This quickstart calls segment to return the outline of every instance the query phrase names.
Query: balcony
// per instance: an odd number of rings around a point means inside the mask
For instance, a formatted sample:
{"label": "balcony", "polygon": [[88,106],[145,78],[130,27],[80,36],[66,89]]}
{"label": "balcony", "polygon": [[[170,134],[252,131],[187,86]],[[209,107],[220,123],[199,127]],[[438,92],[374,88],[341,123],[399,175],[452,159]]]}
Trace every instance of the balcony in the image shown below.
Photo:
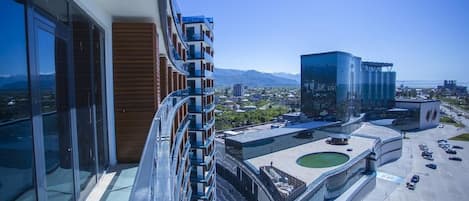
{"label": "balcony", "polygon": [[214,108],[215,110],[216,105],[214,103],[208,104],[203,107],[199,105],[195,105],[191,103],[189,106],[189,112],[192,113],[206,113],[212,111]]}
{"label": "balcony", "polygon": [[188,35],[187,37],[187,41],[192,42],[197,42],[202,41],[206,43],[207,45],[212,46],[213,42],[211,38],[205,34],[194,34],[192,35]]}
{"label": "balcony", "polygon": [[197,199],[208,200],[210,199],[213,192],[214,185],[210,185],[209,187],[205,188],[205,192],[201,193],[197,193],[199,192],[193,194],[193,197]]}
{"label": "balcony", "polygon": [[203,53],[200,52],[196,52],[188,54],[188,60],[194,60],[203,59],[210,63],[213,62],[213,57],[208,53],[204,51]]}
{"label": "balcony", "polygon": [[200,77],[213,78],[213,72],[206,70],[189,70],[190,77]]}
{"label": "balcony", "polygon": [[210,137],[202,141],[191,141],[192,148],[204,149],[209,147],[212,144],[214,139],[215,139],[215,134],[212,134]]}
{"label": "balcony", "polygon": [[171,190],[175,187],[167,184],[176,184],[175,177],[171,175],[172,169],[171,169],[174,158],[171,155],[170,145],[171,131],[175,116],[178,111],[189,99],[186,92],[181,90],[170,94],[162,101],[158,110],[154,116],[142,154],[139,166],[131,193],[130,200],[142,201],[147,200],[171,200],[178,193]]}
{"label": "balcony", "polygon": [[209,155],[205,156],[204,155],[201,159],[196,156],[192,158],[191,159],[191,163],[195,165],[201,166],[205,166],[210,164],[210,162],[212,162],[214,158],[215,152],[215,150],[213,150]]}
{"label": "balcony", "polygon": [[189,94],[192,95],[210,95],[214,93],[215,92],[214,88],[209,87],[211,88],[205,87],[207,88],[189,88]]}
{"label": "balcony", "polygon": [[207,183],[215,172],[216,166],[214,163],[209,170],[204,172],[203,175],[199,175],[195,176],[191,175],[191,181],[195,181],[199,183]]}
{"label": "balcony", "polygon": [[194,122],[196,121],[191,121],[190,125],[190,129],[193,130],[199,130],[204,131],[209,129],[212,128],[215,122],[215,120],[213,117],[211,120],[203,124],[199,123]]}
{"label": "balcony", "polygon": [[202,16],[192,16],[190,17],[183,17],[183,22],[187,24],[196,23],[203,23],[211,30],[213,29],[212,24],[213,26],[213,18],[209,18]]}

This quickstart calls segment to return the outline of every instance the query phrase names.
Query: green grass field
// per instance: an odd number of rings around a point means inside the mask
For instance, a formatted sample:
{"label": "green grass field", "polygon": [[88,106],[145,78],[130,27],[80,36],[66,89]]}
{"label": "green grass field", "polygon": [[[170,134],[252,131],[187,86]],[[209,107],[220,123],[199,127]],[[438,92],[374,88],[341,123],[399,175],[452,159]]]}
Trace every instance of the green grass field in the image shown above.
{"label": "green grass field", "polygon": [[329,152],[325,152],[321,153],[316,153],[310,154],[300,157],[297,161],[298,164],[305,167],[314,168],[323,168],[335,166],[342,164],[348,161],[350,159],[347,155],[339,153]]}
{"label": "green grass field", "polygon": [[450,138],[450,140],[466,141],[469,141],[469,133],[463,133],[463,134]]}

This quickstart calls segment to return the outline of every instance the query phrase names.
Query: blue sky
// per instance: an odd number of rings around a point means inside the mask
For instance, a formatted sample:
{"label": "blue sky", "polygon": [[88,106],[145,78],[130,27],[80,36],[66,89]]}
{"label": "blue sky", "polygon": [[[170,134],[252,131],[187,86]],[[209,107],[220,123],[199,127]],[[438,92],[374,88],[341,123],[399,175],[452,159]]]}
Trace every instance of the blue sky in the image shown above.
{"label": "blue sky", "polygon": [[446,79],[469,80],[469,1],[463,0],[386,0],[289,0],[178,0],[182,12],[186,15],[200,15],[213,16],[215,23],[215,65],[220,68],[253,69],[268,72],[300,72],[300,55],[303,54],[337,50],[346,51],[368,60],[394,63],[398,80],[439,80]]}

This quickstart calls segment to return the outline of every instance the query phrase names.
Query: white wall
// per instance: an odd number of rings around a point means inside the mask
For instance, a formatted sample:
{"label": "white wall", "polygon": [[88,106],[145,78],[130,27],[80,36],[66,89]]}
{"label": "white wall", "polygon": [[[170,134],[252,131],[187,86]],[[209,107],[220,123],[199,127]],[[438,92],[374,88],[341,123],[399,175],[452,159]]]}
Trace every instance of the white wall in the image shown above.
{"label": "white wall", "polygon": [[[440,114],[440,102],[425,102],[427,103],[422,103],[420,107],[420,129],[423,129],[430,128],[438,126],[439,122]],[[427,117],[428,113],[430,117],[428,120]],[[432,115],[436,114],[435,118],[433,118],[434,116]]]}

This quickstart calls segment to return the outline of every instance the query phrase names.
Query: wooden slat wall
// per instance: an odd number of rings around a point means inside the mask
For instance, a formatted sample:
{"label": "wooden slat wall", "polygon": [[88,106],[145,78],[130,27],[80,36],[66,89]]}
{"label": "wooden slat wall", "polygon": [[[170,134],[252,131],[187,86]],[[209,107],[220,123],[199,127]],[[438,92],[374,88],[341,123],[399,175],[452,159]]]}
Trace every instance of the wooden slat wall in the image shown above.
{"label": "wooden slat wall", "polygon": [[157,110],[160,101],[159,78],[160,73],[158,66],[159,65],[157,44],[158,38],[154,23],[113,23],[113,57],[114,79],[114,93],[116,136],[117,154],[117,158],[120,163],[139,162],[152,119],[154,114]]}

